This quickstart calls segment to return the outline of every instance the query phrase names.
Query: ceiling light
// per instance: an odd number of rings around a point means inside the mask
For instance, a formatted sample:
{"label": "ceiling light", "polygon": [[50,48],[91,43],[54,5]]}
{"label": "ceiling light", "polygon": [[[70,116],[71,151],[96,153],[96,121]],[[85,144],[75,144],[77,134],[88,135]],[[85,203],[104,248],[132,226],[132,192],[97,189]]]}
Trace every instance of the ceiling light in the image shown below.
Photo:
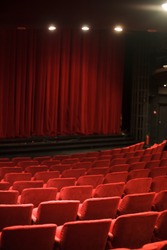
{"label": "ceiling light", "polygon": [[56,27],[52,25],[47,28],[51,31],[53,31],[57,28]]}
{"label": "ceiling light", "polygon": [[167,3],[165,3],[161,5],[164,11],[167,11]]}
{"label": "ceiling light", "polygon": [[117,32],[122,32],[123,30],[124,29],[120,26],[117,26],[113,29]]}
{"label": "ceiling light", "polygon": [[81,29],[84,31],[88,31],[89,29],[90,28],[86,25],[84,25],[84,27],[83,25]]}

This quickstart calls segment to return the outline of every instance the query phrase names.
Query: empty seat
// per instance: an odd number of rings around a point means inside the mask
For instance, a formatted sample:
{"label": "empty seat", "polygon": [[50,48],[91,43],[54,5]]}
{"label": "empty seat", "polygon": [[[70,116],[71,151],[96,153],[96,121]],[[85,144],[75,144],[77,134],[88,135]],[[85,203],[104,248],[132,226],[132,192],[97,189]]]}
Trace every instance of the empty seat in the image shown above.
{"label": "empty seat", "polygon": [[127,164],[131,164],[134,163],[139,162],[141,157],[139,156],[136,156],[128,158],[126,162]]}
{"label": "empty seat", "polygon": [[117,210],[118,205],[120,200],[120,197],[108,197],[106,198],[94,198],[86,199],[80,206],[78,212],[78,218],[81,220],[89,220],[100,219],[111,218],[115,218]]}
{"label": "empty seat", "polygon": [[59,160],[54,159],[54,158],[49,159],[51,160],[44,160],[40,163],[47,166],[48,166],[49,169],[52,165],[60,164],[61,161]]}
{"label": "empty seat", "polygon": [[149,250],[167,250],[167,240],[162,240],[164,241],[158,241],[150,243],[143,245],[142,249]]}
{"label": "empty seat", "polygon": [[90,161],[85,162],[87,161],[83,162],[79,162],[75,164],[72,168],[83,168],[88,169],[92,166],[92,162]]}
{"label": "empty seat", "polygon": [[15,190],[0,190],[0,204],[16,204],[18,199],[19,192]]}
{"label": "empty seat", "polygon": [[152,160],[148,162],[146,162],[145,168],[154,169],[152,168],[159,167],[160,161],[161,160]]}
{"label": "empty seat", "polygon": [[145,243],[150,243],[153,235],[154,226],[158,215],[158,212],[141,212],[143,213],[139,213],[131,214],[121,215],[115,219],[114,224],[113,222],[111,227],[110,234],[110,240],[112,248],[127,248],[134,249],[142,247]]}
{"label": "empty seat", "polygon": [[54,244],[54,239],[56,231],[56,225],[54,224],[45,224],[43,225],[33,225],[15,226],[7,227],[2,230],[2,235],[1,233],[0,241],[1,249],[6,250],[35,250],[53,250]]}
{"label": "empty seat", "polygon": [[18,163],[18,162],[23,161],[30,161],[33,159],[29,156],[21,156],[19,157],[14,157],[13,156],[12,161],[17,167]]}
{"label": "empty seat", "polygon": [[0,178],[3,179],[6,173],[14,173],[17,172],[15,173],[22,172],[22,168],[20,167],[1,167],[0,170]]}
{"label": "empty seat", "polygon": [[142,162],[146,162],[144,163],[151,161],[152,155],[150,154],[146,155],[148,154],[141,156],[140,161]]}
{"label": "empty seat", "polygon": [[77,179],[81,176],[85,174],[86,170],[87,169],[82,168],[78,169],[80,168],[75,168],[77,169],[72,169],[64,170],[61,175],[62,178],[66,178],[75,177]]}
{"label": "empty seat", "polygon": [[61,174],[64,170],[71,169],[72,169],[72,166],[74,165],[70,164],[53,164],[55,165],[51,165],[49,169],[51,171],[59,171]]}
{"label": "empty seat", "polygon": [[128,171],[129,169],[129,164],[118,164],[111,166],[109,170],[109,172],[117,172]]}
{"label": "empty seat", "polygon": [[101,154],[100,153],[96,151],[97,152],[93,151],[95,152],[88,152],[86,153],[86,157],[97,157]]}
{"label": "empty seat", "polygon": [[59,178],[60,174],[60,172],[58,171],[43,171],[39,172],[36,172],[33,178],[33,180],[41,180],[45,183],[50,179],[55,178]]}
{"label": "empty seat", "polygon": [[150,193],[132,194],[131,194],[124,196],[119,205],[118,210],[118,215],[134,213],[143,212],[151,211],[152,204],[155,194],[154,192],[148,192]]}
{"label": "empty seat", "polygon": [[161,152],[154,152],[156,153],[152,153],[151,161],[152,160],[160,160],[161,158]]}
{"label": "empty seat", "polygon": [[150,177],[154,178],[154,177],[167,175],[167,165],[166,167],[164,166],[162,167],[156,167],[150,170],[150,175],[149,173]]}
{"label": "empty seat", "polygon": [[154,192],[158,192],[162,190],[167,190],[167,175],[165,176],[158,176],[153,178],[152,181],[151,186],[151,190]]}
{"label": "empty seat", "polygon": [[120,198],[123,194],[124,187],[125,183],[123,182],[119,182],[115,183],[111,183],[105,184],[101,184],[96,187],[93,192],[93,197],[107,197],[120,196]]}
{"label": "empty seat", "polygon": [[121,164],[126,164],[127,159],[125,158],[114,158],[116,159],[112,159],[110,163],[110,166]]}
{"label": "empty seat", "polygon": [[155,238],[154,241],[167,240],[167,210],[165,210],[160,212],[159,213],[159,214],[155,224],[154,235]]}
{"label": "empty seat", "polygon": [[22,167],[23,171],[26,167],[30,166],[39,165],[39,162],[35,160],[27,160],[25,161],[24,159],[23,161],[19,161],[17,164],[17,166]]}
{"label": "empty seat", "polygon": [[62,226],[57,228],[56,235],[56,244],[57,248],[55,249],[67,250],[71,249],[72,250],[104,250],[105,248],[108,236],[109,228],[110,228],[111,220],[107,219],[102,219],[104,220],[92,220],[84,221],[68,222],[66,223]]}
{"label": "empty seat", "polygon": [[163,158],[165,159],[161,159],[160,162],[159,166],[167,166],[167,158]]}
{"label": "empty seat", "polygon": [[2,229],[9,226],[20,225],[29,225],[31,224],[31,220],[33,205],[31,204],[16,204],[10,205],[4,204],[6,205],[0,205],[0,231],[2,231]]}
{"label": "empty seat", "polygon": [[46,184],[46,187],[56,187],[58,191],[58,193],[61,189],[61,188],[69,186],[74,186],[76,181],[76,178],[52,178],[54,179],[49,179]]}
{"label": "empty seat", "polygon": [[17,190],[19,193],[20,194],[22,193],[23,189],[32,188],[42,188],[44,183],[42,180],[38,180],[40,181],[15,181],[12,186],[11,189],[13,190]]}
{"label": "empty seat", "polygon": [[36,208],[40,203],[40,202],[52,200],[56,200],[57,190],[56,188],[27,188],[29,189],[24,189],[21,194],[19,202],[21,204],[32,203]]}
{"label": "empty seat", "polygon": [[129,167],[129,171],[139,169],[144,169],[146,164],[145,162],[134,162],[130,164]]}
{"label": "empty seat", "polygon": [[54,223],[57,225],[62,225],[66,222],[71,221],[75,221],[77,217],[77,213],[79,205],[79,201],[75,200],[62,200],[57,201],[53,201],[41,202],[38,207],[33,209],[33,220],[34,222],[39,224],[50,223]]}
{"label": "empty seat", "polygon": [[102,175],[83,175],[85,176],[80,176],[76,182],[76,185],[92,185],[93,187],[94,188],[100,184],[103,183],[104,176]]}
{"label": "empty seat", "polygon": [[6,181],[10,183],[12,186],[15,181],[27,180],[25,181],[31,180],[31,173],[7,173],[6,175],[5,173],[4,180],[5,181]]}
{"label": "empty seat", "polygon": [[85,156],[87,157],[82,157],[84,158],[80,159],[80,162],[92,162],[92,163],[97,160],[98,157],[96,156]]}
{"label": "empty seat", "polygon": [[134,169],[136,170],[131,170],[128,175],[127,180],[129,180],[137,178],[144,178],[149,176],[150,170],[148,169]]}
{"label": "empty seat", "polygon": [[167,190],[163,190],[157,193],[156,194],[152,203],[152,206],[153,210],[158,211],[162,211],[167,209]]}
{"label": "empty seat", "polygon": [[80,161],[80,159],[78,158],[68,158],[70,159],[66,158],[68,159],[64,159],[60,162],[63,164],[70,164],[74,165],[76,163]]}
{"label": "empty seat", "polygon": [[83,185],[81,186],[74,186],[64,187],[60,190],[59,197],[60,200],[78,200],[82,203],[85,200],[92,197],[92,195],[93,187],[90,185]]}
{"label": "empty seat", "polygon": [[53,158],[50,156],[37,156],[32,159],[35,160],[39,162],[40,163],[41,163],[46,160],[50,160]]}
{"label": "empty seat", "polygon": [[0,190],[8,190],[10,187],[11,186],[9,182],[0,182]]}
{"label": "empty seat", "polygon": [[31,173],[32,176],[34,176],[36,172],[48,171],[46,170],[48,170],[48,166],[44,165],[37,165],[35,166],[28,166],[25,168],[25,172]]}
{"label": "empty seat", "polygon": [[109,171],[109,167],[92,167],[87,170],[87,175],[95,175],[100,174],[104,175],[108,173]]}
{"label": "empty seat", "polygon": [[11,161],[3,161],[1,162],[0,163],[0,167],[14,167],[15,165],[15,163]]}
{"label": "empty seat", "polygon": [[122,182],[126,182],[128,174],[128,171],[124,171],[120,172],[115,172],[107,173],[104,177],[103,183],[106,184],[104,183],[109,183]]}
{"label": "empty seat", "polygon": [[92,167],[109,167],[110,165],[110,160],[97,160],[93,162]]}
{"label": "empty seat", "polygon": [[[124,193],[127,194],[144,193],[145,193],[150,191],[151,181],[152,183],[152,178],[148,177],[144,177],[146,178],[138,178],[132,179],[126,182],[128,183],[125,184]],[[152,191],[154,192],[153,189]]]}

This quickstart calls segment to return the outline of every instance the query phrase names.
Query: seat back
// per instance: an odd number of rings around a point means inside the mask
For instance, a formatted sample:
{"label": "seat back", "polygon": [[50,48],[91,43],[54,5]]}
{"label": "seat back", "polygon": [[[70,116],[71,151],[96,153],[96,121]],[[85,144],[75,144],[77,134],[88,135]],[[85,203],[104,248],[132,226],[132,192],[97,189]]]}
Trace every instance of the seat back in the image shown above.
{"label": "seat back", "polygon": [[167,210],[166,210],[159,212],[159,214],[156,222],[154,234],[155,238],[156,241],[163,240],[167,240]]}
{"label": "seat back", "polygon": [[36,223],[40,224],[49,223],[54,223],[57,225],[62,225],[67,222],[70,221],[75,221],[77,217],[77,213],[79,205],[80,202],[76,200],[64,200],[60,201],[53,201],[41,202],[38,207],[37,209],[36,218]]}
{"label": "seat back", "polygon": [[167,209],[167,190],[163,190],[157,193],[156,194],[152,203],[153,209],[153,210],[158,211],[162,211]]}
{"label": "seat back", "polygon": [[22,193],[23,189],[32,188],[42,188],[44,183],[44,182],[40,180],[38,181],[15,181],[12,186],[11,189],[13,190],[17,190],[19,193],[20,194]]}
{"label": "seat back", "polygon": [[152,180],[152,178],[147,177],[145,178],[137,178],[129,180],[125,185],[124,192],[126,194],[127,194],[144,193],[149,192]]}
{"label": "seat back", "polygon": [[20,225],[30,225],[31,223],[31,218],[32,214],[33,204],[24,204],[8,205],[4,204],[6,205],[0,205],[0,231],[2,231],[2,229],[9,226]]}
{"label": "seat back", "polygon": [[75,184],[76,178],[52,178],[54,179],[49,179],[46,184],[46,187],[56,187],[58,191],[58,193],[61,189],[61,188],[69,186],[74,186]]}
{"label": "seat back", "polygon": [[35,180],[41,180],[45,183],[50,179],[55,178],[59,178],[60,174],[60,172],[58,171],[43,171],[39,172],[36,172],[33,178]]}
{"label": "seat back", "polygon": [[1,167],[0,170],[0,178],[3,179],[6,173],[7,173],[22,172],[22,168],[20,167]]}
{"label": "seat back", "polygon": [[127,171],[129,170],[129,164],[125,164],[127,163],[123,164],[116,164],[110,167],[109,172],[121,172],[124,171],[122,172]]}
{"label": "seat back", "polygon": [[0,190],[0,204],[16,204],[18,199],[19,192],[15,190]]}
{"label": "seat back", "polygon": [[31,173],[7,173],[6,175],[5,173],[4,180],[5,181],[6,181],[10,183],[12,186],[15,181],[27,180],[25,181],[31,180]]}
{"label": "seat back", "polygon": [[129,167],[129,171],[135,170],[138,169],[144,169],[145,168],[145,164],[147,163],[144,162],[134,162],[130,164]]}
{"label": "seat back", "polygon": [[145,244],[151,242],[151,239],[153,235],[154,226],[158,215],[158,212],[144,212],[142,213],[128,214],[117,217],[111,229],[112,239],[111,238],[111,243],[113,248],[119,248],[123,247],[132,249],[135,248],[139,248],[143,246]]}
{"label": "seat back", "polygon": [[76,185],[92,185],[93,187],[94,188],[100,184],[103,183],[104,176],[99,174],[100,175],[88,175],[80,176],[76,182]]}
{"label": "seat back", "polygon": [[134,169],[136,170],[131,170],[128,175],[127,180],[138,178],[143,178],[148,177],[148,176],[150,172],[150,170],[148,169]]}
{"label": "seat back", "polygon": [[89,185],[85,185],[81,186],[72,186],[64,187],[60,190],[59,197],[60,200],[78,200],[82,203],[85,200],[92,197],[93,186]]}
{"label": "seat back", "polygon": [[15,226],[7,227],[2,230],[1,239],[1,248],[5,250],[34,250],[53,250],[54,244],[54,240],[56,229],[56,225],[54,224],[46,224],[44,225],[33,225]]}
{"label": "seat back", "polygon": [[114,172],[108,173],[104,176],[104,180],[103,183],[109,183],[122,182],[126,182],[128,174],[128,171],[123,171],[121,172]]}
{"label": "seat back", "polygon": [[47,171],[48,170],[48,166],[46,165],[37,165],[33,166],[28,166],[25,168],[25,172],[31,173],[32,176],[34,176],[36,172]]}
{"label": "seat back", "polygon": [[93,193],[93,197],[110,197],[117,196],[121,197],[123,194],[124,187],[125,183],[123,182],[119,182],[117,183],[101,184],[96,187]]}
{"label": "seat back", "polygon": [[87,199],[81,205],[79,209],[78,216],[80,220],[87,220],[102,219],[111,218],[115,218],[118,206],[120,199],[120,197],[116,196],[118,197],[97,198],[93,198]]}
{"label": "seat back", "polygon": [[55,200],[56,198],[57,193],[57,189],[55,188],[27,188],[29,189],[24,189],[21,194],[20,200],[20,204],[32,203],[35,206],[33,207],[37,207],[40,203],[44,201]]}
{"label": "seat back", "polygon": [[167,175],[165,176],[158,176],[153,178],[152,181],[151,186],[151,190],[154,192],[159,192],[163,190],[167,190]]}
{"label": "seat back", "polygon": [[148,192],[150,193],[132,194],[131,194],[124,196],[119,205],[118,209],[118,213],[119,215],[126,214],[134,213],[143,212],[151,211],[152,204],[155,194],[154,192]]}
{"label": "seat back", "polygon": [[10,186],[11,186],[9,182],[0,182],[0,190],[9,190]]}
{"label": "seat back", "polygon": [[92,167],[87,170],[87,175],[95,175],[100,174],[104,175],[108,173],[109,171],[109,167]]}
{"label": "seat back", "polygon": [[162,167],[156,167],[150,170],[150,175],[149,173],[150,177],[154,178],[154,177],[167,175],[167,166],[165,167],[166,166]]}
{"label": "seat back", "polygon": [[77,179],[81,176],[85,174],[86,170],[85,168],[79,168],[75,169],[68,169],[63,171],[61,175],[62,178],[66,178],[75,177]]}
{"label": "seat back", "polygon": [[60,236],[60,248],[64,250],[69,250],[69,245],[71,250],[78,250],[78,246],[80,250],[94,250],[92,249],[99,250],[104,250],[107,240],[109,230],[111,222],[111,220],[106,219],[104,220],[90,220],[86,221],[68,222],[63,225]]}

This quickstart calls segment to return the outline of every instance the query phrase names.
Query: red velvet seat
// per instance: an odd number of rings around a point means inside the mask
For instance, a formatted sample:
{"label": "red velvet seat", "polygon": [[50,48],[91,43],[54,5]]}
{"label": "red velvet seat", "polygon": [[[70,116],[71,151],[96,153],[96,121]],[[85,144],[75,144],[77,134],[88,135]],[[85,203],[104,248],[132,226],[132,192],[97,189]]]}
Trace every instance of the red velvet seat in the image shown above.
{"label": "red velvet seat", "polygon": [[0,170],[0,178],[3,179],[6,173],[17,173],[22,172],[22,168],[20,167],[1,167]]}
{"label": "red velvet seat", "polygon": [[145,168],[154,169],[152,168],[159,167],[160,161],[161,160],[152,160],[148,162],[146,162]]}
{"label": "red velvet seat", "polygon": [[6,205],[8,204],[2,205],[1,203],[0,208],[0,231],[2,231],[2,229],[9,226],[20,225],[30,225],[31,223],[31,218],[32,214],[33,204],[24,204]]}
{"label": "red velvet seat", "polygon": [[72,169],[73,165],[71,164],[54,164],[50,166],[49,170],[52,171],[59,171],[61,174],[64,170],[71,169]]}
{"label": "red velvet seat", "polygon": [[9,190],[10,186],[11,186],[9,182],[0,182],[0,190]]}
{"label": "red velvet seat", "polygon": [[104,176],[99,174],[97,175],[88,175],[80,176],[76,182],[76,185],[92,185],[93,187],[94,188],[100,184],[103,183]]}
{"label": "red velvet seat", "polygon": [[60,200],[78,200],[82,203],[85,200],[92,197],[93,186],[89,185],[84,185],[80,186],[72,186],[64,187],[60,190],[59,197]]}
{"label": "red velvet seat", "polygon": [[145,250],[167,250],[167,240],[162,240],[164,241],[159,241],[150,243],[143,245],[142,249]]}
{"label": "red velvet seat", "polygon": [[150,193],[132,194],[131,194],[124,196],[120,202],[118,209],[118,215],[134,213],[143,212],[151,211],[153,199],[154,199],[155,193],[153,192],[148,192]]}
{"label": "red velvet seat", "polygon": [[167,209],[167,190],[163,190],[155,194],[154,200],[153,200],[152,204],[153,210],[158,211],[162,211]]}
{"label": "red velvet seat", "polygon": [[79,205],[79,201],[75,200],[60,200],[58,201],[53,201],[41,202],[38,207],[33,209],[33,221],[38,224],[50,223],[54,223],[57,225],[62,225],[66,222],[73,221],[75,221],[77,217],[77,213]]}
{"label": "red velvet seat", "polygon": [[19,193],[18,191],[14,190],[0,190],[0,204],[16,204],[18,199]]}
{"label": "red velvet seat", "polygon": [[22,167],[23,171],[26,167],[30,166],[39,165],[39,162],[36,160],[30,159],[32,160],[27,160],[19,161],[17,164],[17,166]]}
{"label": "red velvet seat", "polygon": [[98,185],[93,191],[93,197],[97,198],[100,197],[107,197],[120,196],[120,198],[123,194],[124,187],[125,183],[123,182],[116,182],[118,183],[114,183],[102,184]]}
{"label": "red velvet seat", "polygon": [[131,170],[128,175],[127,180],[129,180],[137,178],[144,178],[149,176],[150,170],[148,169],[134,169],[136,170]]}
{"label": "red velvet seat", "polygon": [[153,178],[152,180],[151,187],[151,191],[155,192],[159,192],[163,190],[167,190],[167,175],[163,176],[158,176]]}
{"label": "red velvet seat", "polygon": [[61,188],[69,186],[74,186],[76,181],[76,178],[52,178],[54,179],[49,179],[46,184],[46,187],[56,187],[58,191],[58,193],[61,189]]}
{"label": "red velvet seat", "polygon": [[22,193],[23,189],[32,188],[42,188],[44,183],[42,180],[38,180],[40,181],[15,181],[11,187],[12,190],[17,190],[19,193],[20,194]]}
{"label": "red velvet seat", "polygon": [[78,214],[78,218],[81,220],[91,220],[98,219],[115,218],[118,206],[120,199],[120,197],[108,197],[106,198],[94,198],[86,199],[79,207]]}
{"label": "red velvet seat", "polygon": [[22,181],[20,180],[24,181],[22,180],[26,181],[30,181],[32,176],[31,173],[7,173],[6,175],[5,173],[4,180],[5,181],[6,181],[10,183],[10,185],[14,185],[12,184],[16,181]]}
{"label": "red velvet seat", "polygon": [[39,172],[36,172],[34,175],[33,180],[41,180],[45,183],[50,179],[55,178],[59,178],[60,174],[60,172],[58,171],[43,171]]}
{"label": "red velvet seat", "polygon": [[167,210],[162,210],[164,211],[159,212],[158,217],[156,221],[154,232],[154,241],[167,240]]}
{"label": "red velvet seat", "polygon": [[61,175],[62,178],[68,178],[73,177],[77,179],[81,176],[85,174],[86,170],[85,168],[75,168],[77,169],[72,169],[64,170]]}
{"label": "red velvet seat", "polygon": [[129,164],[117,164],[112,166],[111,166],[109,170],[109,172],[121,172],[124,171],[122,172],[127,171],[129,170]]}
{"label": "red velvet seat", "polygon": [[105,175],[109,172],[109,167],[92,167],[87,170],[87,175],[96,175],[100,174]]}
{"label": "red velvet seat", "polygon": [[64,250],[104,250],[106,245],[107,241],[108,234],[111,222],[112,221],[108,219],[105,219],[101,220],[90,220],[86,221],[68,222],[64,224],[64,225],[57,228],[56,235],[56,248],[54,249],[59,250],[59,249]]}
{"label": "red velvet seat", "polygon": [[152,183],[152,178],[146,177],[144,178],[138,178],[132,179],[126,182],[128,183],[125,184],[124,193],[127,194],[144,193],[145,193],[150,191],[151,181]]}
{"label": "red velvet seat", "polygon": [[144,169],[146,164],[145,162],[135,161],[137,162],[130,163],[129,167],[129,171],[140,169]]}
{"label": "red velvet seat", "polygon": [[104,184],[109,183],[122,182],[126,182],[128,174],[128,171],[124,171],[120,172],[114,172],[108,173],[104,176],[104,180],[103,182]]}
{"label": "red velvet seat", "polygon": [[0,239],[0,244],[1,248],[0,249],[7,250],[53,250],[54,244],[54,240],[56,229],[56,225],[54,224],[46,224],[44,225],[33,225],[15,226],[7,227],[2,230],[2,233]]}
{"label": "red velvet seat", "polygon": [[110,231],[110,238],[111,248],[122,248],[120,247],[134,249],[142,247],[145,243],[150,243],[153,235],[154,227],[158,214],[158,212],[141,212],[143,213],[139,213],[131,214],[121,215],[115,219],[115,220],[112,224]]}
{"label": "red velvet seat", "polygon": [[24,189],[21,194],[19,202],[21,204],[32,203],[36,208],[40,203],[40,202],[52,200],[56,200],[57,190],[56,188],[27,188],[29,189]]}
{"label": "red velvet seat", "polygon": [[162,167],[156,167],[150,170],[150,172],[149,176],[153,178],[158,176],[162,176],[167,175],[167,165],[166,167],[164,166]]}
{"label": "red velvet seat", "polygon": [[12,161],[17,167],[18,163],[18,162],[23,161],[30,161],[33,159],[29,156],[18,156],[20,157],[16,156],[18,157],[14,157],[13,156]]}
{"label": "red velvet seat", "polygon": [[25,172],[31,173],[32,176],[36,175],[34,174],[38,172],[47,171],[48,170],[48,166],[46,165],[34,165],[36,166],[31,165],[33,166],[28,166],[25,168]]}
{"label": "red velvet seat", "polygon": [[110,160],[97,160],[93,162],[92,167],[109,167],[110,165]]}
{"label": "red velvet seat", "polygon": [[49,156],[37,156],[32,159],[39,162],[39,164],[46,160],[47,162],[47,160],[51,160],[52,158],[52,157],[48,155]]}

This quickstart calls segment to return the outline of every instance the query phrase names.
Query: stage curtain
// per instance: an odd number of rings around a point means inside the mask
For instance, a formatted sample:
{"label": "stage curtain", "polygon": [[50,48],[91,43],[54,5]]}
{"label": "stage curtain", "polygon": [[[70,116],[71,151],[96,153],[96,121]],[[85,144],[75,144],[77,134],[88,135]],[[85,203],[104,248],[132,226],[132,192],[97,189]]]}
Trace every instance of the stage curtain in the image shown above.
{"label": "stage curtain", "polygon": [[52,32],[40,29],[13,30],[6,30],[0,29],[0,138],[14,137],[47,136],[81,134],[85,135],[92,134],[119,134],[121,125],[123,77],[124,42],[122,37],[105,30],[96,30],[83,33],[79,30],[75,30],[65,29]]}

